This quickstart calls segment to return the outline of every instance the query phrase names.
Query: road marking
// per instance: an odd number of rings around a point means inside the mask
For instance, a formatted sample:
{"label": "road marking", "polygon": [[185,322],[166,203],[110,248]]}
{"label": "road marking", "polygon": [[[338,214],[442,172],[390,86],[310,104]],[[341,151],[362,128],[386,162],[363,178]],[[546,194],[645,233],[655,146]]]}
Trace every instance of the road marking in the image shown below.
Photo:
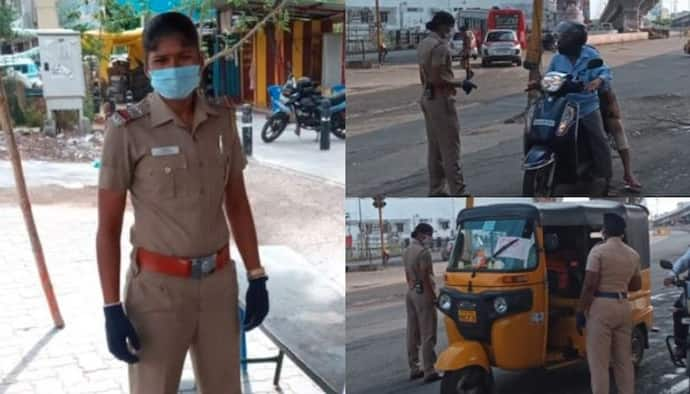
{"label": "road marking", "polygon": [[677,383],[668,390],[664,391],[665,393],[670,394],[685,392],[686,392],[689,386],[688,378],[684,379],[678,383]]}
{"label": "road marking", "polygon": [[[416,101],[411,103],[382,109],[364,112],[357,113],[347,116],[347,120],[355,119],[366,116],[378,115],[405,109],[411,108],[419,105],[419,102]],[[457,108],[459,111],[475,107],[480,105],[480,102],[473,102],[457,106]]]}

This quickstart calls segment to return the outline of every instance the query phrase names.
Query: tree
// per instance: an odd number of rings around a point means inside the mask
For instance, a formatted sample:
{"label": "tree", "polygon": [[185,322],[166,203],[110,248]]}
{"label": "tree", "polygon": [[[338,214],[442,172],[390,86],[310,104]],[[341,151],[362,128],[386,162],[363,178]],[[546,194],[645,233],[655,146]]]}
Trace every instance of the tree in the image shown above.
{"label": "tree", "polygon": [[0,4],[0,41],[5,42],[9,41],[14,37],[14,33],[12,29],[12,23],[17,18],[17,14],[13,7],[3,0]]}

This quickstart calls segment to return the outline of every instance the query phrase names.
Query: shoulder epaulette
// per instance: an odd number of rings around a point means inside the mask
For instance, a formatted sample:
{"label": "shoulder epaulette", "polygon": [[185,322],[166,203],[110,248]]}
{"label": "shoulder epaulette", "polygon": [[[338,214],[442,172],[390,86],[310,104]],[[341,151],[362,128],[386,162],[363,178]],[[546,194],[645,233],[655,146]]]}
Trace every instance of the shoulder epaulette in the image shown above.
{"label": "shoulder epaulette", "polygon": [[112,122],[117,126],[121,127],[127,124],[132,121],[140,118],[144,116],[147,112],[147,107],[144,103],[146,102],[142,102],[137,104],[127,106],[127,109],[116,110],[111,117]]}

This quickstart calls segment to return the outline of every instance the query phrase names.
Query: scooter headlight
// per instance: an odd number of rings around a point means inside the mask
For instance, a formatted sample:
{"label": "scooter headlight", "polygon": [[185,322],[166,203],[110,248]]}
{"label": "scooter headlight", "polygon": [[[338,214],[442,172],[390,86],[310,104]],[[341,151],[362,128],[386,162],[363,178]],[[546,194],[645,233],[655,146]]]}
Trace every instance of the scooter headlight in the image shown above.
{"label": "scooter headlight", "polygon": [[563,85],[566,79],[567,74],[556,72],[548,72],[543,78],[541,83],[543,90],[549,93],[554,93],[558,91]]}
{"label": "scooter headlight", "polygon": [[558,136],[562,136],[566,134],[568,130],[571,123],[575,121],[576,113],[576,108],[570,105],[567,105],[561,118],[561,120],[555,133]]}
{"label": "scooter headlight", "polygon": [[452,307],[452,301],[451,297],[447,294],[444,293],[439,296],[438,301],[438,306],[442,311],[446,312],[450,312],[450,311]]}
{"label": "scooter headlight", "polygon": [[501,315],[506,313],[508,309],[508,305],[506,299],[503,297],[498,297],[496,298],[495,298],[493,303],[496,313],[501,314]]}

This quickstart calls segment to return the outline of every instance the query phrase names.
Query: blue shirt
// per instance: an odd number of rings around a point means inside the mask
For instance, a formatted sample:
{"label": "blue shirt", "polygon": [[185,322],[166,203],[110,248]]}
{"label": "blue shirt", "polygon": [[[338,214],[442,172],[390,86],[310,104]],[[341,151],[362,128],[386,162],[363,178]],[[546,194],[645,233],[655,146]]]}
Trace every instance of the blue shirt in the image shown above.
{"label": "blue shirt", "polygon": [[[587,69],[587,65],[590,59],[601,58],[598,51],[594,48],[585,44],[577,61],[573,64],[567,56],[560,54],[556,54],[553,58],[546,72],[556,71],[569,74],[574,76],[576,80],[585,82],[586,84],[598,78],[604,81],[600,89],[608,90],[612,79],[612,75],[609,67],[605,65],[591,70]],[[580,105],[580,116],[584,117],[599,109],[599,100],[597,92],[585,92],[569,94],[568,97]]]}
{"label": "blue shirt", "polygon": [[687,271],[688,271],[690,263],[690,248],[685,253],[674,262],[672,270],[676,275],[679,275]]}

